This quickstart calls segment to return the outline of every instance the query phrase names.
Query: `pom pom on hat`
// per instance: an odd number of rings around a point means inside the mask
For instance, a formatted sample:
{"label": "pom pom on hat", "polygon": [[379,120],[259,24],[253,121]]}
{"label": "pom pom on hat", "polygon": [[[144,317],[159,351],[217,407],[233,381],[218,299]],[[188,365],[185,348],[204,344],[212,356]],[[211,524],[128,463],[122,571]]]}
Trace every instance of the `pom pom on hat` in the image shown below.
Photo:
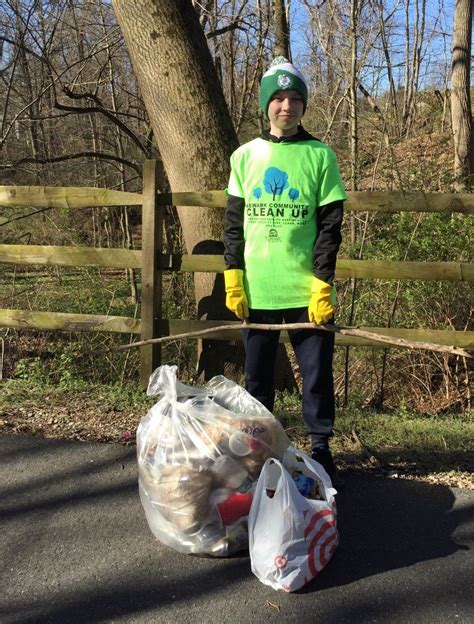
{"label": "pom pom on hat", "polygon": [[302,96],[305,111],[307,106],[308,92],[307,84],[303,75],[289,60],[282,56],[278,56],[273,61],[270,67],[263,76],[260,83],[259,102],[260,108],[268,120],[267,110],[272,97],[277,91],[292,90],[297,92]]}

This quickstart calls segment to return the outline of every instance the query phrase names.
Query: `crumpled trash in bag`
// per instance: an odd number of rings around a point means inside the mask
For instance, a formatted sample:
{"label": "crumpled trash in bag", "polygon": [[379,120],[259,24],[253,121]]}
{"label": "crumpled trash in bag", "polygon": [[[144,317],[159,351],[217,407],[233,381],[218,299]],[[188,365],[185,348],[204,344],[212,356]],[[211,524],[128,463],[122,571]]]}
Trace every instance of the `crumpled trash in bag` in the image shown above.
{"label": "crumpled trash in bag", "polygon": [[203,388],[194,388],[181,383],[177,378],[177,366],[160,366],[150,378],[147,394],[161,397],[139,424],[137,435],[137,446],[140,496],[150,529],[161,542],[180,552],[218,556],[226,556],[248,547],[247,518],[259,474],[268,457],[282,458],[290,442],[280,424],[267,409],[236,383],[221,376],[214,377]]}

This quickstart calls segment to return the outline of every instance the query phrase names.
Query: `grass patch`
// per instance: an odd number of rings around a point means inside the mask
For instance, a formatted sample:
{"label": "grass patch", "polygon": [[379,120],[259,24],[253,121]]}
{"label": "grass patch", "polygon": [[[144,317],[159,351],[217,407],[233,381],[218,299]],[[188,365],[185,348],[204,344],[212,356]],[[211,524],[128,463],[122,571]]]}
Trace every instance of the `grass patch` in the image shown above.
{"label": "grass patch", "polygon": [[[474,488],[472,476],[474,464],[474,419],[472,414],[445,415],[429,417],[402,410],[395,412],[377,412],[355,404],[337,411],[335,436],[332,442],[332,448],[340,465],[345,468],[363,470],[376,470],[387,475],[408,475],[418,479],[428,476],[432,480]],[[141,419],[156,401],[156,397],[149,397],[134,384],[115,385],[93,384],[78,380],[71,380],[64,386],[31,379],[16,379],[3,381],[0,386],[0,433],[30,434],[52,437],[129,444],[133,443],[136,429]],[[308,450],[308,440],[301,415],[301,404],[298,395],[281,394],[277,397],[275,414],[287,432],[290,439],[295,446]],[[443,475],[451,475],[448,480]]]}
{"label": "grass patch", "polygon": [[94,403],[99,410],[110,411],[120,411],[134,409],[146,409],[156,401],[156,397],[148,397],[144,391],[134,384],[91,384],[83,380],[72,380],[66,387],[51,383],[47,383],[43,380],[40,384],[30,380],[14,380],[10,379],[3,382],[0,387],[2,391],[0,395],[0,410],[7,410],[14,406],[33,407],[38,406],[44,401],[53,405],[60,403],[65,403],[69,400],[76,399],[81,403]]}
{"label": "grass patch", "polygon": [[[387,470],[410,471],[419,473],[459,471],[469,473],[474,471],[474,416],[472,412],[461,414],[448,414],[433,416],[420,415],[403,409],[387,412],[379,412],[353,404],[345,408],[337,409],[334,438],[331,443],[331,447],[343,465],[367,468],[371,467],[370,454],[378,461],[377,467],[385,466]],[[309,444],[301,414],[300,398],[296,395],[278,395],[276,401],[275,414],[288,432],[291,439],[301,447],[308,451]]]}
{"label": "grass patch", "polygon": [[5,282],[0,293],[0,299],[9,299],[12,306],[21,309],[26,309],[70,313],[95,314],[107,314],[123,316],[133,316],[135,309],[130,297],[130,288],[123,271],[106,270],[97,268],[63,268],[48,267],[40,270],[26,270],[20,273],[10,274],[10,283]]}

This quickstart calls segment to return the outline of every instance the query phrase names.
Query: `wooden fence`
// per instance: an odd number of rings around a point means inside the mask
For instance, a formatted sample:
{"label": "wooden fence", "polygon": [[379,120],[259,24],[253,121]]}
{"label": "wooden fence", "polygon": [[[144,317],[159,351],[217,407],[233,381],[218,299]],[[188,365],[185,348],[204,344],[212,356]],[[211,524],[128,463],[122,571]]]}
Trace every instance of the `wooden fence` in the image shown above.
{"label": "wooden fence", "polygon": [[[0,262],[21,265],[50,265],[58,266],[132,268],[141,270],[141,319],[103,315],[72,314],[10,309],[0,309],[0,327],[20,329],[113,332],[139,334],[142,340],[218,326],[223,321],[175,320],[162,318],[162,275],[164,271],[222,272],[224,268],[223,257],[218,255],[185,255],[164,254],[162,244],[163,216],[165,207],[171,205],[224,207],[226,199],[225,191],[214,191],[159,194],[157,187],[158,172],[156,161],[145,161],[143,173],[143,190],[141,194],[94,188],[0,186],[0,206],[68,209],[72,210],[93,207],[142,206],[142,250],[79,247],[0,244]],[[354,260],[338,258],[335,277],[344,278],[464,281],[474,283],[474,264],[458,262],[410,262]],[[474,198],[473,194],[378,192],[351,192],[344,210],[357,212],[378,211],[391,213],[400,212],[474,213]],[[474,349],[474,331],[466,331],[364,327],[367,331],[412,340],[428,341],[470,349]],[[140,347],[140,376],[142,384],[146,384],[149,374],[160,362],[161,353],[159,344]],[[336,335],[336,345],[383,346],[372,340]],[[210,339],[237,339],[236,332],[221,332],[213,335]]]}

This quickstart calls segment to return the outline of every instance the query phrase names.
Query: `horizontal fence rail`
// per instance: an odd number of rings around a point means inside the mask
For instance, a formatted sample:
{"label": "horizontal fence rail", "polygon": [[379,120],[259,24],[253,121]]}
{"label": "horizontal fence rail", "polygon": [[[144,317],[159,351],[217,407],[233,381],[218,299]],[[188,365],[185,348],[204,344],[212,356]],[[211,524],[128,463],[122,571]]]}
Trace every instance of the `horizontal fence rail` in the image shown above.
{"label": "horizontal fence rail", "polygon": [[[141,269],[142,265],[142,251],[117,248],[101,248],[23,245],[0,245],[0,263],[20,265],[34,265],[92,267],[127,268]],[[336,277],[340,279],[353,278],[399,280],[454,281],[465,281],[474,284],[474,265],[460,262],[430,262],[361,260],[338,258],[336,266]],[[157,254],[158,269],[170,271],[205,272],[221,273],[225,270],[224,258],[218,255]]]}
{"label": "horizontal fence rail", "polygon": [[[44,312],[10,309],[0,309],[0,326],[16,329],[33,329],[45,331],[50,330],[107,332],[132,334],[141,335],[141,320],[128,317],[117,317],[113,316]],[[435,342],[442,345],[474,349],[474,331],[434,330],[411,328],[390,328],[361,326],[357,329],[392,337],[427,342]],[[167,320],[162,319],[159,323],[160,335],[169,336],[206,329],[222,325],[222,321],[214,321],[171,319]],[[373,346],[385,349],[387,345],[365,338],[353,337],[336,334],[336,345]],[[205,338],[211,340],[241,340],[240,331],[222,330]],[[282,331],[281,342],[290,342],[286,331]],[[235,325],[240,325],[240,321],[236,321]],[[233,325],[232,321],[226,322]]]}
{"label": "horizontal fence rail", "polygon": [[[463,213],[465,214],[474,213],[474,197],[470,194],[435,193],[387,191],[383,192],[375,191],[353,191],[347,193],[348,198],[345,204],[345,210],[363,212],[372,211],[393,213],[404,212]],[[191,192],[165,193],[158,195],[157,203],[160,205],[225,207],[227,196],[225,191],[208,191],[206,192]]]}
{"label": "horizontal fence rail", "polygon": [[78,209],[102,206],[124,206],[143,205],[143,195],[139,193],[133,193],[93,187],[53,187],[31,186],[0,186],[0,206],[13,207],[28,207],[66,209]]}
{"label": "horizontal fence rail", "polygon": [[[28,207],[74,209],[90,208],[100,206],[138,206],[143,204],[143,194],[90,187],[74,187],[0,186],[0,206],[11,207]],[[345,203],[345,210],[360,212],[374,211],[391,213],[404,212],[453,213],[474,214],[474,195],[467,193],[439,193],[384,191],[355,191],[347,193],[348,199]],[[156,203],[161,206],[186,206],[223,208],[226,204],[227,195],[224,190],[213,191],[158,193]]]}
{"label": "horizontal fence rail", "polygon": [[[146,160],[143,171],[143,193],[136,193],[89,187],[0,186],[0,207],[75,210],[100,207],[137,206],[142,210],[142,250],[101,248],[78,246],[0,245],[0,263],[29,266],[98,267],[116,269],[138,269],[142,272],[141,318],[10,309],[0,309],[0,327],[19,329],[108,332],[141,336],[142,340],[197,331],[222,325],[222,321],[161,319],[162,275],[164,271],[181,271],[222,273],[225,268],[223,257],[218,255],[163,254],[162,237],[164,206],[177,206],[225,208],[227,197],[226,191],[158,193],[158,179],[162,178],[159,162]],[[474,283],[474,265],[466,262],[434,262],[348,259],[339,257],[337,261],[336,278],[465,282]],[[433,193],[388,191],[358,191],[348,193],[345,211],[395,213],[406,212],[474,215],[474,194]],[[430,342],[474,350],[474,331],[464,331],[396,328],[360,327],[366,331],[414,341]],[[160,345],[148,345],[140,348],[140,379],[145,387],[149,375],[160,360]],[[365,338],[336,334],[337,345],[387,348],[385,344]],[[240,332],[227,330],[207,336],[206,340],[241,340]],[[282,331],[281,342],[288,341],[287,332]],[[10,219],[0,216],[0,226]]]}
{"label": "horizontal fence rail", "polygon": [[142,252],[138,250],[133,250],[117,248],[101,248],[85,247],[22,245],[0,245],[0,263],[23,265],[34,265],[92,267],[127,268],[141,269],[142,264]]}
{"label": "horizontal fence rail", "polygon": [[124,317],[103,315],[83,314],[65,313],[11,309],[0,309],[0,326],[16,329],[32,329],[44,331],[58,330],[67,331],[84,331],[141,334],[141,320],[128,317]]}
{"label": "horizontal fence rail", "polygon": [[[469,263],[453,262],[386,261],[370,260],[362,260],[338,258],[336,264],[336,278],[342,279],[349,278],[361,278],[394,280],[461,281],[474,282],[474,265]],[[223,272],[225,268],[224,259],[219,255],[168,255],[164,254],[158,258],[160,269],[197,272]]]}

